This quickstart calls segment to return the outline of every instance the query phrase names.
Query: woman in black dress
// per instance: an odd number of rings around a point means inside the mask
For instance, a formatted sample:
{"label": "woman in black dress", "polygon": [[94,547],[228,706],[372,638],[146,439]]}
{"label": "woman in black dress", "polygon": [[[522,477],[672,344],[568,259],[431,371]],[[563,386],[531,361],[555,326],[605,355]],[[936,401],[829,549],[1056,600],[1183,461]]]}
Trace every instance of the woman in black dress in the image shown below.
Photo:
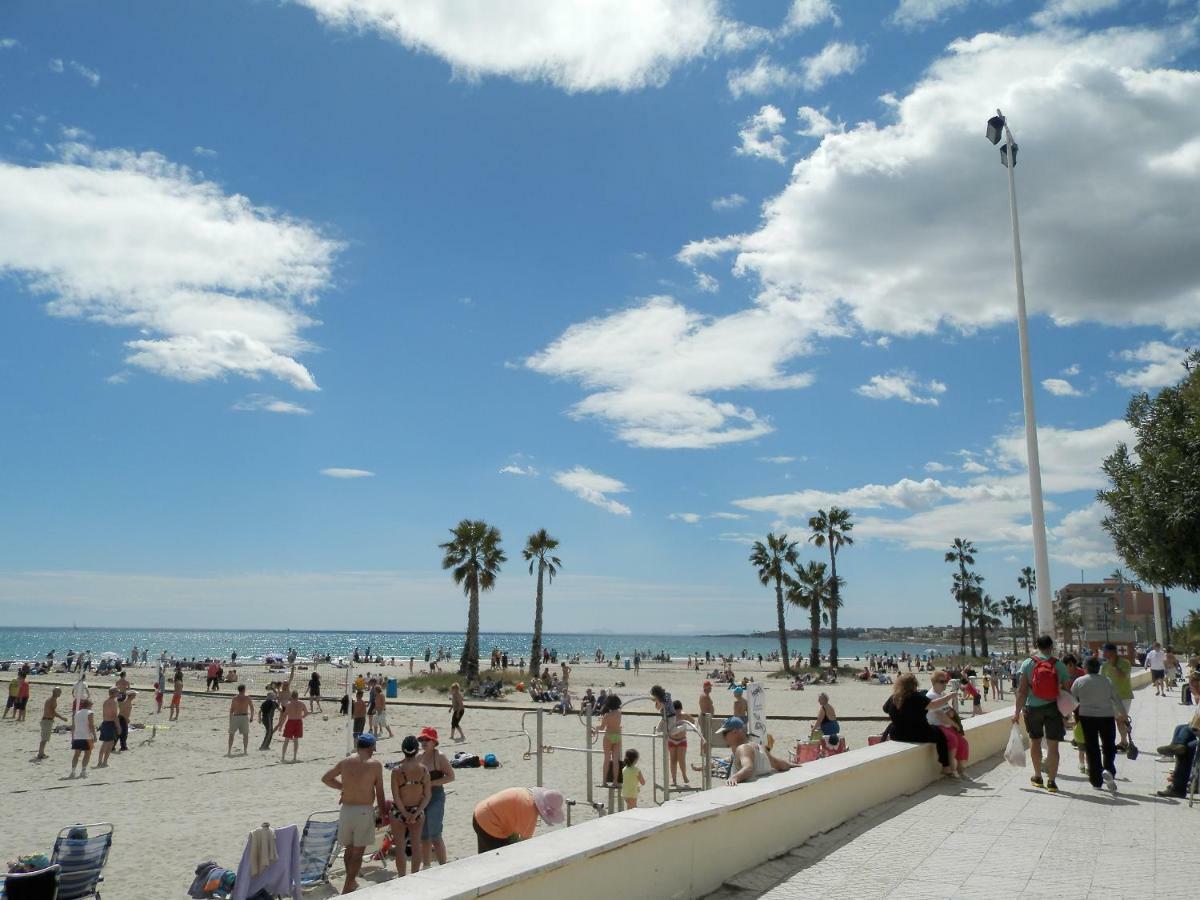
{"label": "woman in black dress", "polygon": [[954,778],[959,777],[951,764],[948,743],[943,732],[929,723],[926,715],[929,708],[942,706],[953,701],[957,691],[949,691],[947,695],[936,700],[930,700],[926,693],[918,690],[917,677],[912,674],[904,674],[897,678],[891,695],[882,707],[891,720],[887,733],[892,740],[913,743],[932,743],[936,745],[937,756],[944,775]]}

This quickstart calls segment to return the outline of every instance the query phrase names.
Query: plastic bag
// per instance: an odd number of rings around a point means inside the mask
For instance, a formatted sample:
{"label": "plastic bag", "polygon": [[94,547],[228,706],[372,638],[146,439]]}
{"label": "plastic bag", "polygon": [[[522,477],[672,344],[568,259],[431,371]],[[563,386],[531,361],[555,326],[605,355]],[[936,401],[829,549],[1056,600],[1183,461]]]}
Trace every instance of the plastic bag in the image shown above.
{"label": "plastic bag", "polygon": [[1025,766],[1026,762],[1025,748],[1022,741],[1022,737],[1020,729],[1018,725],[1014,723],[1010,731],[1010,736],[1004,754],[1005,760],[1011,765],[1022,768]]}
{"label": "plastic bag", "polygon": [[1078,704],[1072,694],[1064,690],[1060,690],[1057,700],[1057,705],[1061,714],[1065,717],[1071,716],[1074,712]]}

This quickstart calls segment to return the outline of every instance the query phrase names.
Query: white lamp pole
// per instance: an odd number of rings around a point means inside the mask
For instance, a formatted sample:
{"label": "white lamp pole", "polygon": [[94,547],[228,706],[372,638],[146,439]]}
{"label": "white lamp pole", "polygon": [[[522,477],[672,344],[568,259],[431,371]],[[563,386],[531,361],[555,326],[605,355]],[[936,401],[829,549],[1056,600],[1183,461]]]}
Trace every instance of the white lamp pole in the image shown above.
{"label": "white lamp pole", "polygon": [[1017,295],[1017,314],[1031,507],[1031,514],[1037,578],[1038,616],[1038,629],[1041,634],[1054,635],[1054,620],[1039,457],[1029,345],[1014,172],[1016,161],[1017,147],[1003,114],[998,109],[996,118],[989,121],[988,137],[996,144],[1002,127],[1005,144],[1001,149],[1002,162],[1007,168],[1014,253],[1014,267]]}

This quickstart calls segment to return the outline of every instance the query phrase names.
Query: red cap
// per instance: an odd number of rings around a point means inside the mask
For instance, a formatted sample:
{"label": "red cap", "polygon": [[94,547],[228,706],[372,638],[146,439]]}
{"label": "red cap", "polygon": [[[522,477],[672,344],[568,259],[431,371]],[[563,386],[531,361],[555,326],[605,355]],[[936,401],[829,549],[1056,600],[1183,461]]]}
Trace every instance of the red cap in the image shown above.
{"label": "red cap", "polygon": [[712,686],[712,682],[708,680],[705,680],[703,684],[704,687],[710,687]]}
{"label": "red cap", "polygon": [[425,726],[419,733],[418,737],[422,739],[427,739],[437,743],[439,742],[438,734],[437,730],[429,726]]}

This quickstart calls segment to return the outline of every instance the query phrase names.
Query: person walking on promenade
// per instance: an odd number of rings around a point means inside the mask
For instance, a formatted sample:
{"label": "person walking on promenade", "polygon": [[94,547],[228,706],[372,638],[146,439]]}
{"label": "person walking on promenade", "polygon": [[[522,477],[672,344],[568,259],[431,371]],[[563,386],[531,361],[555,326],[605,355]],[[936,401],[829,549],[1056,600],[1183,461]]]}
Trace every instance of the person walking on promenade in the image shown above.
{"label": "person walking on promenade", "polygon": [[1099,658],[1092,656],[1085,663],[1085,674],[1075,679],[1069,690],[1078,704],[1077,715],[1083,735],[1087,774],[1093,787],[1099,789],[1106,787],[1113,793],[1117,792],[1115,759],[1116,753],[1116,720],[1126,718],[1125,710],[1111,682],[1100,673],[1101,665]]}
{"label": "person walking on promenade", "polygon": [[1144,661],[1145,668],[1150,669],[1152,681],[1156,696],[1166,696],[1166,687],[1165,683],[1166,673],[1166,655],[1160,642],[1155,641],[1145,656]]}
{"label": "person walking on promenade", "polygon": [[322,783],[340,792],[339,826],[337,840],[344,848],[345,879],[342,893],[347,894],[355,891],[365,849],[374,842],[376,822],[386,819],[387,806],[382,764],[373,758],[376,742],[371,734],[362,734],[357,737],[355,753],[341,761],[322,776]]}
{"label": "person walking on promenade", "polygon": [[[1059,743],[1065,738],[1065,723],[1057,703],[1059,692],[1071,683],[1071,674],[1060,660],[1053,656],[1054,641],[1048,634],[1037,638],[1035,654],[1023,662],[1019,668],[1020,678],[1015,697],[1014,723],[1023,719],[1031,742],[1030,757],[1034,773],[1030,784],[1056,794],[1059,790],[1056,781],[1059,765]],[[1043,742],[1046,748],[1044,763],[1042,755]]]}
{"label": "person walking on promenade", "polygon": [[1123,753],[1127,748],[1129,737],[1128,718],[1133,703],[1134,693],[1131,678],[1132,665],[1128,659],[1119,656],[1116,644],[1110,642],[1103,644],[1102,651],[1104,661],[1100,673],[1112,682],[1118,696],[1121,700],[1125,713],[1125,718],[1118,721],[1120,740],[1116,749]]}

